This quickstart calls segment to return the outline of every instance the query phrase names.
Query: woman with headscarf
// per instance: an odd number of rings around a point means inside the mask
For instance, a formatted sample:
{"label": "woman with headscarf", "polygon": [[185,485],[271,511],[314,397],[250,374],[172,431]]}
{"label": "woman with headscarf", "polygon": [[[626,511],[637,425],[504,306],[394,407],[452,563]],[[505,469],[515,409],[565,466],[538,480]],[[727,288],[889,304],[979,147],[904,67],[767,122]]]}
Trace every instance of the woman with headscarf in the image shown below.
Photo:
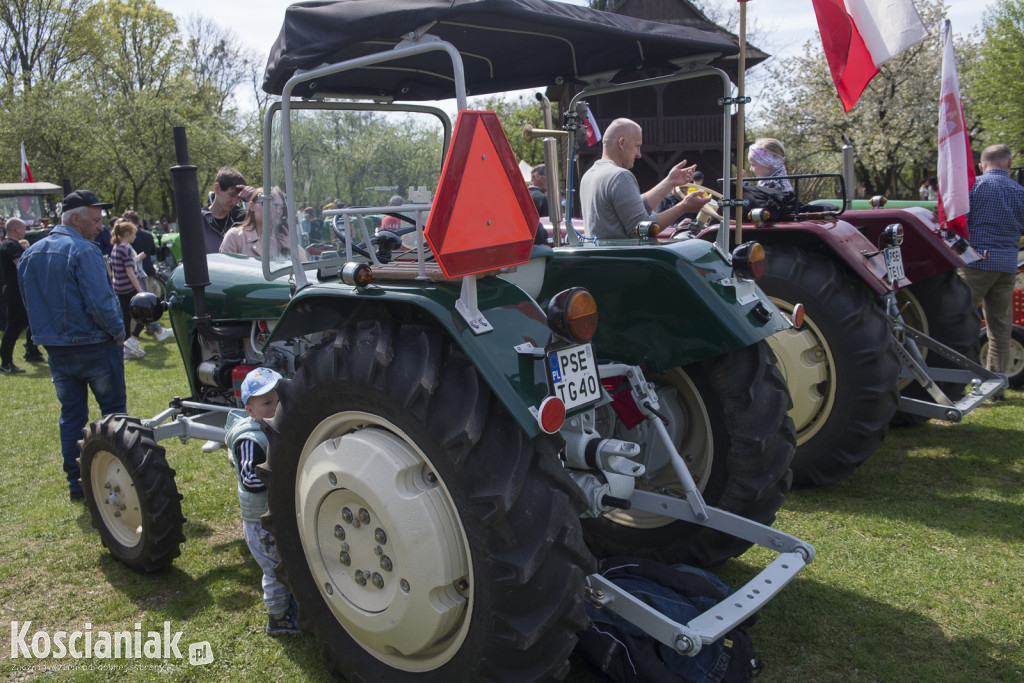
{"label": "woman with headscarf", "polygon": [[785,164],[786,158],[786,152],[781,142],[773,138],[759,138],[749,147],[748,156],[750,168],[754,175],[761,179],[757,182],[758,186],[789,191],[793,189],[789,180],[784,178],[776,180],[772,177],[788,175]]}

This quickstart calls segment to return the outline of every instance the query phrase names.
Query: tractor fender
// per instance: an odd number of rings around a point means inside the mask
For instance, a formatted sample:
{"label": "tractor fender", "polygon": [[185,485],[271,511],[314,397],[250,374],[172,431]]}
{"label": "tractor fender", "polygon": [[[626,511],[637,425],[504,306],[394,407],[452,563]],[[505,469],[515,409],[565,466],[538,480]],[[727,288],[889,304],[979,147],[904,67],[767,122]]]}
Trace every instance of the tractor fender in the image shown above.
{"label": "tractor fender", "polygon": [[460,280],[433,283],[430,287],[411,282],[406,284],[389,282],[385,285],[372,284],[362,290],[335,281],[305,287],[292,298],[273,331],[268,343],[341,328],[352,322],[383,316],[391,316],[401,320],[435,325],[443,329],[469,357],[483,379],[530,438],[540,434],[541,430],[530,409],[537,408],[549,392],[544,355],[531,354],[529,349],[545,349],[553,338],[544,310],[519,287],[496,277],[488,277],[477,280],[478,309],[493,329],[478,335],[455,309],[462,288]]}
{"label": "tractor fender", "polygon": [[[847,221],[832,219],[811,221],[787,221],[743,225],[743,241],[756,241],[766,246],[779,245],[791,245],[832,255],[841,261],[877,295],[882,296],[893,289],[885,278],[887,271],[885,259],[874,242],[869,240]],[[718,228],[710,228],[699,235],[702,239],[714,241]],[[911,281],[904,279],[899,281],[898,286],[908,286]],[[730,225],[730,232],[734,234],[734,228]]]}
{"label": "tractor fender", "polygon": [[658,373],[750,346],[791,325],[764,293],[749,280],[736,287],[731,266],[712,244],[701,240],[608,240],[555,249],[548,262],[539,301],[543,304],[559,291],[572,286],[584,286],[595,298],[600,323],[593,341],[598,357],[644,367],[646,372]]}
{"label": "tractor fender", "polygon": [[956,239],[944,239],[940,233],[940,226],[934,213],[925,208],[915,206],[903,208],[885,208],[862,210],[847,210],[842,218],[856,227],[873,243],[877,244],[878,237],[889,224],[898,223],[904,227],[904,239],[901,250],[905,272],[910,282],[919,282],[933,276],[980,260],[981,256],[969,245],[962,254],[954,246]]}

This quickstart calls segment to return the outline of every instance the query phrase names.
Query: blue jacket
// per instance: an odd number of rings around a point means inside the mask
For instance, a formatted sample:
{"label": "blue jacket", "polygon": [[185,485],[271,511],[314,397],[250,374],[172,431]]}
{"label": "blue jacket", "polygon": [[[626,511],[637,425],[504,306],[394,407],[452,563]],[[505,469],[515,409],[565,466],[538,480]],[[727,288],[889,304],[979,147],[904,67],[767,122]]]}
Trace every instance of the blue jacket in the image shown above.
{"label": "blue jacket", "polygon": [[56,225],[48,236],[32,245],[24,253],[18,263],[18,279],[35,343],[47,346],[64,346],[99,343],[112,340],[124,340],[125,332],[121,310],[112,288],[100,250],[96,243],[85,239],[76,230],[64,225]]}

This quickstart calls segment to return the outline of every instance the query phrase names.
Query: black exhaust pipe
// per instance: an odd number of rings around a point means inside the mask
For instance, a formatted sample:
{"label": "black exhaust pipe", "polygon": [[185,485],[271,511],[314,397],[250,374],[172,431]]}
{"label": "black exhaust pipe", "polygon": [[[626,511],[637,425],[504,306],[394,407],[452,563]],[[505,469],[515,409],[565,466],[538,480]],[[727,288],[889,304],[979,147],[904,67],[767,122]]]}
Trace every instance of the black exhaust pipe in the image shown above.
{"label": "black exhaust pipe", "polygon": [[173,131],[175,151],[177,165],[171,168],[179,227],[183,269],[186,286],[192,289],[194,301],[194,324],[201,335],[212,340],[236,340],[249,335],[249,325],[241,325],[225,328],[214,326],[207,311],[205,295],[205,288],[210,284],[201,213],[196,166],[189,164],[187,141],[184,127],[175,127]]}

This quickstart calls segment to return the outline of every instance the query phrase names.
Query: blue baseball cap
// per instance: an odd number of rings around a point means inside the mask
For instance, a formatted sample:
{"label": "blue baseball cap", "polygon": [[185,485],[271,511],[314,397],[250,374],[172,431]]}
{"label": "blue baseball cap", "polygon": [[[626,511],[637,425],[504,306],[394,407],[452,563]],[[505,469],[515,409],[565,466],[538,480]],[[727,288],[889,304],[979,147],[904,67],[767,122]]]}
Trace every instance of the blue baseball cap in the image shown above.
{"label": "blue baseball cap", "polygon": [[240,393],[243,404],[247,404],[251,397],[263,395],[275,389],[276,385],[283,377],[277,372],[268,368],[261,367],[253,370],[248,373],[242,383]]}

